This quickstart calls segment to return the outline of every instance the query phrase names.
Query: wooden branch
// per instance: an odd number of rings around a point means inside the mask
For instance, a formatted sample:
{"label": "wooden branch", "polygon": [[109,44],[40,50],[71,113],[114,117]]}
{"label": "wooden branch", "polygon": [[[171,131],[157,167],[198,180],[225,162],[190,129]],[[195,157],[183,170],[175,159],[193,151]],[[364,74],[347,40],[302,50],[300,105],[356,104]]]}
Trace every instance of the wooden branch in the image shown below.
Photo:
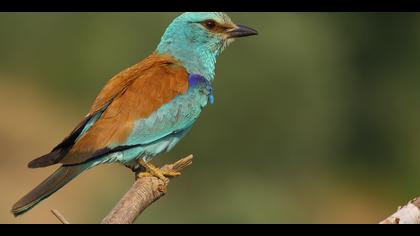
{"label": "wooden branch", "polygon": [[57,210],[56,209],[52,209],[51,211],[57,218],[62,224],[70,224],[69,221],[67,221],[63,215]]}
{"label": "wooden branch", "polygon": [[417,197],[409,202],[407,205],[398,208],[397,212],[392,215],[380,223],[381,224],[420,224],[420,197]]}
{"label": "wooden branch", "polygon": [[[159,178],[151,176],[152,177],[143,177],[137,178],[135,182],[125,195],[120,200],[107,216],[102,220],[102,224],[132,224],[136,219],[147,207],[160,198],[166,193],[167,186],[169,182],[165,182]],[[163,166],[161,169],[164,170],[179,172],[185,168],[192,164],[193,155],[189,155],[173,164]]]}
{"label": "wooden branch", "polygon": [[[169,180],[166,182],[154,176],[139,177],[137,172],[135,182],[129,190],[120,200],[107,216],[102,220],[102,224],[132,224],[142,212],[154,202],[161,198],[166,193]],[[406,206],[398,207],[397,211],[379,224],[420,224],[420,197],[417,197],[409,202]],[[162,170],[179,172],[192,164],[193,155],[190,155],[172,164],[166,165],[161,168]],[[70,224],[58,210],[53,209],[51,211],[62,224]]]}

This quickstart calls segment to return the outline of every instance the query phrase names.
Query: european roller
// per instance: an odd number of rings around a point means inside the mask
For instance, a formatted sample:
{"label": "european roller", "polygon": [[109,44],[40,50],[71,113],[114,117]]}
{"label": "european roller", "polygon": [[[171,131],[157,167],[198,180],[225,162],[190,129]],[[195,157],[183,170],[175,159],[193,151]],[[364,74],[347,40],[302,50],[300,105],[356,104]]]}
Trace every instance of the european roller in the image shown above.
{"label": "european roller", "polygon": [[236,38],[258,34],[255,30],[245,26],[234,24],[226,14],[218,12],[187,12],[175,18],[167,28],[154,52],[143,60],[115,75],[104,87],[96,98],[89,112],[70,134],[49,153],[34,160],[27,165],[31,168],[39,168],[57,164],[61,165],[55,172],[17,202],[12,209],[12,213],[16,216],[24,213],[61,188],[82,172],[100,164],[119,163],[134,169],[143,168],[147,170],[146,174],[150,174],[162,179],[180,174],[175,172],[165,172],[149,163],[153,157],[170,150],[185,136],[198,118],[203,108],[214,100],[212,93],[212,82],[215,76],[215,64],[217,58],[227,46]]}

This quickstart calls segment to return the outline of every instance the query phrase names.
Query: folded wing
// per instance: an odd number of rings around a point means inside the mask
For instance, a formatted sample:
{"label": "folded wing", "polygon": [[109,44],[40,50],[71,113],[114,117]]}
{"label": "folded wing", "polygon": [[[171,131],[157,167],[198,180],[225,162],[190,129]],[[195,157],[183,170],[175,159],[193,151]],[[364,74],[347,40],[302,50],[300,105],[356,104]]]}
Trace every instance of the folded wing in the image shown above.
{"label": "folded wing", "polygon": [[[176,115],[180,107],[174,99],[188,91],[188,73],[180,63],[170,56],[153,54],[139,63],[123,71],[110,80],[97,97],[89,113],[73,132],[48,154],[33,161],[28,165],[32,167],[41,167],[59,163],[66,165],[73,165],[80,164],[118,150],[122,150],[158,139],[162,135],[174,132],[190,123],[188,120],[197,118],[186,115]],[[145,136],[139,135],[140,129],[144,130]],[[174,126],[174,122],[179,125]],[[156,132],[155,134],[149,132]]]}

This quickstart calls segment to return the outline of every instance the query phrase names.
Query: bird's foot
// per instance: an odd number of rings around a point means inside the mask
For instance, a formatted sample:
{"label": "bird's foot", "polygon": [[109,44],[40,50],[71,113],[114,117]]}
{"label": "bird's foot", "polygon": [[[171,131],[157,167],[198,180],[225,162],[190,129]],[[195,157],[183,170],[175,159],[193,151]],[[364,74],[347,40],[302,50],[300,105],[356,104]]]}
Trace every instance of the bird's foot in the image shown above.
{"label": "bird's foot", "polygon": [[147,163],[142,160],[138,162],[141,166],[145,167],[146,171],[147,172],[141,172],[137,175],[140,177],[152,177],[150,176],[156,177],[160,179],[165,182],[168,182],[168,178],[166,177],[174,177],[179,176],[182,174],[179,172],[168,170],[163,170],[157,167],[150,163]]}

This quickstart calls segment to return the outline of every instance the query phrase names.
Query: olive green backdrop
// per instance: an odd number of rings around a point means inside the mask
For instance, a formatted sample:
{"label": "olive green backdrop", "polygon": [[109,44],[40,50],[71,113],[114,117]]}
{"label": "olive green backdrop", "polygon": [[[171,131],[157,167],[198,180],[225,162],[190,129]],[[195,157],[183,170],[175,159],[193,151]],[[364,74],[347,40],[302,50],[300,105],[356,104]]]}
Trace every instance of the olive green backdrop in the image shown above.
{"label": "olive green backdrop", "polygon": [[[420,14],[372,13],[229,13],[234,21],[256,28],[260,35],[237,40],[219,57],[214,85],[215,104],[207,107],[193,129],[172,152],[155,159],[158,164],[172,162],[190,153],[195,154],[194,164],[170,185],[168,194],[139,217],[137,223],[376,223],[392,213],[395,209],[420,193],[420,34]],[[22,217],[15,218],[8,212],[13,203],[53,171],[56,167],[32,170],[26,168],[26,162],[47,152],[67,135],[87,112],[91,103],[106,81],[118,72],[145,57],[154,50],[165,28],[178,13],[0,13],[0,177],[0,223],[57,223],[48,209],[57,208],[73,223],[99,223],[130,186],[134,177],[127,169],[119,165],[101,166],[87,172]]]}

